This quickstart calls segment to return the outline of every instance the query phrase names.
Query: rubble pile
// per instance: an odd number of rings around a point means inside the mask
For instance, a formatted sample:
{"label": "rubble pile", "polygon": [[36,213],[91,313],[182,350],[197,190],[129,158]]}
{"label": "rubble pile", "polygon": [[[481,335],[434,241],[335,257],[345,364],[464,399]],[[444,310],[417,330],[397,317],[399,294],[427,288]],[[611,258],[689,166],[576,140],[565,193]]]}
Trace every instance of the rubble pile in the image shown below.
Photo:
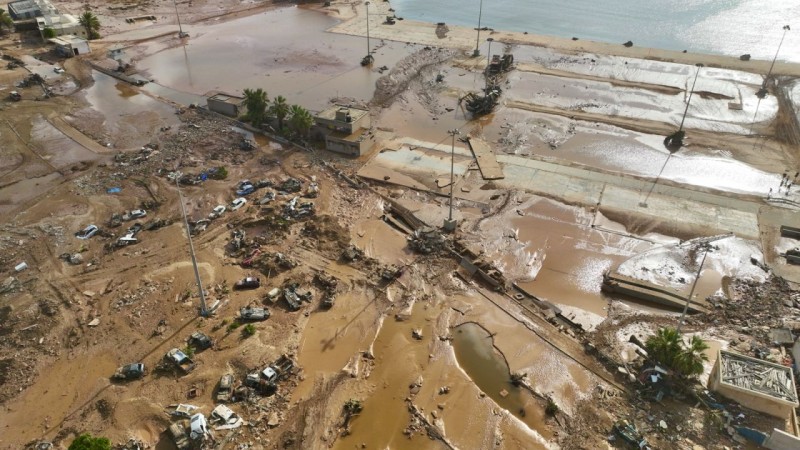
{"label": "rubble pile", "polygon": [[319,253],[328,258],[334,260],[338,259],[343,251],[350,243],[350,235],[348,230],[341,226],[335,218],[327,215],[315,216],[305,223],[301,233],[304,238],[304,243],[310,247],[316,249]]}
{"label": "rubble pile", "polygon": [[752,336],[763,346],[771,345],[769,334],[769,329],[783,327],[786,320],[800,320],[800,292],[794,291],[783,278],[774,275],[764,283],[743,279],[734,279],[729,286],[729,292],[730,298],[723,296],[711,296],[706,300],[715,307],[709,313],[691,320],[716,325],[727,325],[735,327],[736,331]]}
{"label": "rubble pile", "polygon": [[417,229],[411,236],[408,237],[408,245],[412,250],[425,255],[436,253],[445,248],[446,242],[443,235],[436,229],[428,227]]}

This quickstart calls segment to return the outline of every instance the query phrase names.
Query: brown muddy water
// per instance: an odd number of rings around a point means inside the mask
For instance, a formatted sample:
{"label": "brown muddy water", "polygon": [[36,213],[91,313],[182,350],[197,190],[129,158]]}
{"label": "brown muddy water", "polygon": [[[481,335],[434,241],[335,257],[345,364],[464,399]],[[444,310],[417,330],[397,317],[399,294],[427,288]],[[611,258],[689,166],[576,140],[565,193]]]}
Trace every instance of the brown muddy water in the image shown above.
{"label": "brown muddy water", "polygon": [[282,94],[290,103],[296,103],[313,110],[322,110],[332,97],[348,97],[367,102],[372,99],[376,80],[382,75],[377,70],[382,66],[392,67],[400,59],[415,50],[419,46],[395,42],[370,41],[376,61],[370,68],[360,66],[360,59],[366,54],[367,42],[364,38],[324,32],[338,22],[334,19],[318,12],[296,7],[285,7],[225,22],[189,26],[191,37],[186,45],[159,51],[137,62],[137,67],[157,83],[181,91],[202,95],[213,90],[235,93],[247,88],[263,88],[271,98]]}
{"label": "brown muddy water", "polygon": [[492,335],[478,324],[469,322],[455,328],[452,341],[457,361],[459,365],[479,388],[500,406],[524,422],[533,429],[539,429],[543,420],[543,411],[533,399],[530,393],[512,384],[510,370],[504,356],[494,347]]}

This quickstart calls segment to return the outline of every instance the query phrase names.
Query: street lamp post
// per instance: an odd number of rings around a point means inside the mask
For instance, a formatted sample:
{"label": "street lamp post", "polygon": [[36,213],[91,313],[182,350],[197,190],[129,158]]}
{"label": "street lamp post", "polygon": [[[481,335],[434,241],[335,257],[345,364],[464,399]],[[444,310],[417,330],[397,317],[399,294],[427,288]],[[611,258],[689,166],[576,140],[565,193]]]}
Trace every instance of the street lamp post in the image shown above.
{"label": "street lamp post", "polygon": [[458,129],[453,129],[448,131],[448,134],[452,137],[451,148],[451,170],[450,179],[449,202],[449,210],[448,219],[444,221],[444,225],[443,228],[447,231],[451,232],[455,230],[456,223],[453,219],[453,206],[454,184],[454,151],[455,137],[460,133]]}
{"label": "street lamp post", "polygon": [[779,53],[786,34],[790,29],[790,25],[786,25],[782,28],[784,31],[780,41],[778,47],[774,56],[767,74],[761,89],[756,93],[760,98],[764,98],[767,93],[767,85]]}
{"label": "street lamp post", "polygon": [[200,301],[200,315],[204,317],[208,317],[209,313],[206,305],[205,296],[198,268],[192,240],[191,233],[185,209],[184,200],[180,189],[179,182],[180,177],[176,177],[176,187],[178,191],[181,208],[188,239],[191,258],[197,285],[198,286]]}
{"label": "street lamp post", "polygon": [[674,133],[666,137],[663,144],[669,149],[671,153],[678,150],[683,144],[683,139],[685,135],[683,128],[688,111],[699,74],[704,65],[701,63],[696,64],[697,69],[682,117],[678,130]]}
{"label": "street lamp post", "polygon": [[479,9],[478,26],[477,30],[476,47],[473,53],[473,57],[476,57],[480,56],[479,46],[480,40],[481,21],[482,11],[482,0],[480,0]]}
{"label": "street lamp post", "polygon": [[362,59],[361,64],[363,66],[367,66],[373,63],[374,59],[371,53],[370,39],[369,26],[369,8],[370,2],[366,0],[365,4],[366,10],[366,20],[367,42],[367,55]]}
{"label": "street lamp post", "polygon": [[176,12],[177,22],[179,26],[179,38],[181,38],[188,37],[188,33],[183,32],[178,11],[177,4],[176,0],[173,0],[174,7]]}

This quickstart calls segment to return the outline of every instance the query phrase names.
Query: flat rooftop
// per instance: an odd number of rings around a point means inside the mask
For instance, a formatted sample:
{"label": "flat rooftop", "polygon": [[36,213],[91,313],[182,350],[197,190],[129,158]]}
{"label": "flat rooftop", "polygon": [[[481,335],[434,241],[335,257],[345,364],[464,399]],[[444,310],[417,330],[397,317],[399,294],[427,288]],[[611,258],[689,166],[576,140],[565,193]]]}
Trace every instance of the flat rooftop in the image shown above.
{"label": "flat rooftop", "polygon": [[8,8],[13,10],[18,14],[23,14],[29,12],[40,11],[40,8],[38,4],[32,0],[19,0],[12,2],[8,3]]}
{"label": "flat rooftop", "polygon": [[792,403],[797,407],[798,401],[797,392],[792,375],[791,368],[738,354],[720,350],[720,381],[724,384],[759,394],[768,396],[781,401]]}
{"label": "flat rooftop", "polygon": [[231,104],[240,104],[244,101],[244,97],[236,96],[231,94],[221,93],[217,93],[209,97],[210,100],[214,100]]}
{"label": "flat rooftop", "polygon": [[360,120],[364,116],[370,112],[364,109],[340,105],[335,105],[319,113],[317,116],[318,119],[332,120],[336,120],[336,112],[342,109],[346,109],[349,112],[353,122]]}
{"label": "flat rooftop", "polygon": [[77,36],[73,35],[64,35],[59,37],[49,39],[48,41],[55,44],[68,46],[69,45],[75,45],[87,42],[86,40]]}

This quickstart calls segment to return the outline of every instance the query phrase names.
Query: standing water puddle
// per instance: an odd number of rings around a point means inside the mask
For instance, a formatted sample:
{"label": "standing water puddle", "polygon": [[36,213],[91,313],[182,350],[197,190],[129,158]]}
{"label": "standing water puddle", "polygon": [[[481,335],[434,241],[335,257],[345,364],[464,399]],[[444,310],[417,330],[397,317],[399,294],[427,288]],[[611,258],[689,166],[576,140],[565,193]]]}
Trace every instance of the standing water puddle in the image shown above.
{"label": "standing water puddle", "polygon": [[510,372],[506,359],[494,348],[492,336],[486,330],[476,323],[465,323],[455,328],[456,332],[452,341],[459,366],[463,369],[477,386],[500,406],[508,411],[532,428],[542,433],[544,419],[543,411],[530,395],[510,382]]}

